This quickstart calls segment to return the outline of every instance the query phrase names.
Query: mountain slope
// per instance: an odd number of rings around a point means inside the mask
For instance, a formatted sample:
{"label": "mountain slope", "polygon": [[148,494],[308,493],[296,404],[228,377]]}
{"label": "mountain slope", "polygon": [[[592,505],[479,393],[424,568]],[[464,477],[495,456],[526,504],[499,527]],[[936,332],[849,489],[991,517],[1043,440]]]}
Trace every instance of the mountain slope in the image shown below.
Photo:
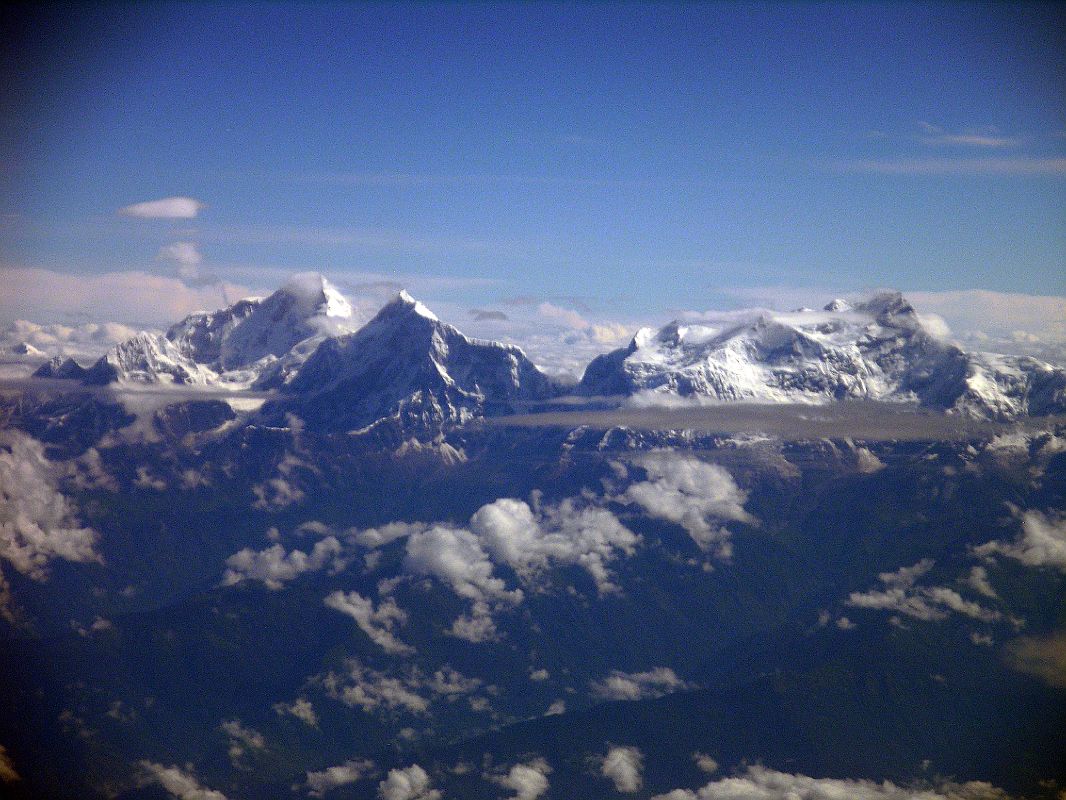
{"label": "mountain slope", "polygon": [[641,395],[652,401],[677,396],[714,401],[819,402],[852,398],[914,402],[926,407],[986,418],[1007,419],[1026,414],[1042,415],[1066,410],[1066,372],[1030,358],[969,353],[929,333],[912,307],[899,293],[883,293],[854,306],[838,299],[820,311],[751,314],[721,326],[672,322],[659,330],[641,329],[628,346],[599,357],[589,364],[577,391],[586,395]]}
{"label": "mountain slope", "polygon": [[356,334],[326,339],[283,389],[285,397],[263,409],[267,416],[294,413],[314,430],[359,430],[390,418],[406,430],[430,430],[467,421],[478,416],[513,411],[518,403],[546,398],[554,392],[551,382],[517,347],[467,338],[455,328],[440,321],[425,307],[403,291]]}

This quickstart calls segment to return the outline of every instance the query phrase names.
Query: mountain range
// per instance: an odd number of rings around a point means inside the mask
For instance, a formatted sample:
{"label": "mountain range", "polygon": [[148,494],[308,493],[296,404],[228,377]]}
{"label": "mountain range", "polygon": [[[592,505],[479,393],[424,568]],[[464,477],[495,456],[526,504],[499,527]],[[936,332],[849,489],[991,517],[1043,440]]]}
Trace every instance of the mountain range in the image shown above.
{"label": "mountain range", "polygon": [[469,338],[403,292],[365,321],[319,276],[299,276],[268,297],[189,317],[162,334],[135,334],[88,368],[59,359],[0,394],[0,792],[15,798],[434,800],[785,797],[957,800],[1053,799],[1066,784],[1059,744],[1066,704],[1061,658],[1066,610],[1066,426],[1061,418],[1063,371],[1029,359],[966,352],[938,336],[897,293],[791,312],[739,311],[638,331],[628,346],[594,359],[577,385],[556,384],[515,346]]}
{"label": "mountain range", "polygon": [[881,293],[863,302],[834,301],[821,310],[735,312],[723,322],[674,321],[659,329],[641,328],[627,346],[593,359],[575,388],[552,381],[515,346],[468,338],[403,291],[365,325],[358,325],[344,296],[319,274],[297,275],[267,299],[245,299],[220,311],[191,315],[162,334],[143,333],[114,347],[87,370],[71,359],[53,359],[35,372],[39,377],[73,378],[92,385],[173,385],[276,392],[252,422],[279,426],[292,413],[317,431],[359,431],[386,424],[410,434],[440,431],[486,416],[519,413],[530,405],[566,395],[610,399],[633,406],[736,402],[826,404],[847,399],[895,402],[972,418],[1001,421],[1066,411],[1066,370],[1028,357],[968,352],[928,330],[913,307],[898,293]]}

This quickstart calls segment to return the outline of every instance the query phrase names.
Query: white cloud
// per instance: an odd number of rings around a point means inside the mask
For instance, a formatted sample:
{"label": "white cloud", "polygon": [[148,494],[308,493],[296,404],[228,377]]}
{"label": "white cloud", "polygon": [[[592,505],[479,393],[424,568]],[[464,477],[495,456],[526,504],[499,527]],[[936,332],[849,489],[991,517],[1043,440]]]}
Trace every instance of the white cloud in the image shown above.
{"label": "white cloud", "polygon": [[630,485],[617,500],[640,505],[648,515],[681,525],[703,550],[713,550],[720,558],[730,558],[732,551],[729,531],[721,525],[722,520],[752,524],[755,520],[743,507],[748,495],[738,487],[729,473],[719,465],[704,462],[692,456],[655,453],[638,462],[647,472],[648,480]]}
{"label": "white cloud", "polygon": [[953,291],[908,291],[904,294],[919,312],[938,314],[959,335],[977,331],[1004,339],[1017,338],[1016,331],[1024,339],[1028,335],[1035,335],[1039,338],[1057,340],[1066,339],[1066,297],[1033,295],[972,289]]}
{"label": "white cloud", "polygon": [[325,605],[352,617],[369,638],[386,652],[395,655],[412,655],[415,649],[397,639],[393,632],[396,627],[406,624],[408,617],[406,613],[396,605],[395,600],[391,597],[379,603],[376,609],[370,599],[362,597],[357,591],[346,592],[338,590],[328,595],[324,600]]}
{"label": "white cloud", "polygon": [[700,752],[692,753],[692,758],[698,769],[708,774],[712,774],[718,770],[719,766],[718,762],[712,756]]}
{"label": "white cloud", "polygon": [[566,705],[565,701],[561,699],[557,699],[551,703],[545,713],[545,716],[558,715],[566,713]]}
{"label": "white cloud", "polygon": [[384,710],[403,710],[413,714],[425,714],[431,703],[441,699],[450,700],[475,692],[481,685],[480,679],[466,677],[450,667],[439,668],[432,676],[427,676],[416,667],[410,667],[397,675],[391,675],[368,668],[356,659],[346,661],[344,672],[338,673],[331,671],[319,679],[329,696],[351,707],[358,707],[368,713]]}
{"label": "white cloud", "polygon": [[634,793],[640,790],[642,786],[643,755],[637,747],[611,747],[602,762],[601,771],[602,775],[612,781],[617,791],[623,793]]}
{"label": "white cloud", "polygon": [[547,319],[555,321],[567,327],[578,329],[584,329],[590,325],[578,312],[547,302],[541,302],[537,308],[538,314]]}
{"label": "white cloud", "polygon": [[99,537],[91,528],[79,526],[72,506],[57,489],[57,470],[45,456],[41,443],[17,430],[0,430],[0,558],[5,559],[19,572],[39,581],[47,579],[49,563],[56,558],[77,562],[103,562],[95,547]]}
{"label": "white cloud", "polygon": [[369,713],[382,709],[402,709],[415,714],[423,714],[428,710],[429,702],[418,693],[422,681],[409,677],[390,677],[384,673],[367,668],[357,661],[353,660],[347,662],[347,672],[339,674],[331,671],[321,681],[330,697],[352,707],[358,707]]}
{"label": "white cloud", "polygon": [[923,621],[940,621],[946,619],[954,612],[985,623],[994,622],[1002,618],[1002,614],[965,599],[954,590],[943,586],[921,587],[915,585],[918,579],[927,573],[934,565],[933,559],[923,559],[909,567],[904,567],[892,573],[882,573],[878,576],[884,588],[850,594],[845,604],[854,607],[891,611]]}
{"label": "white cloud", "polygon": [[137,763],[142,772],[140,783],[143,787],[153,783],[158,783],[172,796],[181,800],[226,800],[225,795],[218,791],[212,790],[202,786],[189,767],[184,770],[176,766],[167,767],[151,761],[143,760]]}
{"label": "white cloud", "polygon": [[584,505],[573,499],[566,499],[556,506],[538,507],[537,513],[525,502],[514,499],[500,499],[479,509],[470,519],[470,526],[497,563],[504,563],[512,567],[524,582],[531,583],[552,564],[575,564],[581,566],[593,577],[600,592],[606,593],[617,588],[611,583],[607,563],[620,555],[631,556],[640,539],[627,529],[606,509]]}
{"label": "white cloud", "polygon": [[380,800],[440,800],[441,796],[439,791],[432,789],[429,776],[421,766],[414,764],[407,768],[390,770],[387,777],[378,785],[378,793]]}
{"label": "white cloud", "polygon": [[[295,480],[299,469],[304,468],[314,469],[293,452],[286,452],[275,467],[276,475],[251,488],[257,499],[253,502],[253,507],[263,509],[278,510],[303,501],[305,494]],[[293,427],[294,437],[299,435],[299,426]],[[294,419],[291,414],[286,418],[290,421]]]}
{"label": "white cloud", "polygon": [[122,216],[146,219],[192,219],[205,207],[203,203],[193,198],[181,196],[172,196],[156,200],[145,201],[129,205],[119,209],[117,213]]}
{"label": "white cloud", "polygon": [[199,267],[204,261],[196,243],[188,241],[179,241],[163,246],[156,255],[157,260],[172,265],[176,268],[178,276],[185,281],[195,280],[199,275]]}
{"label": "white cloud", "polygon": [[493,566],[476,535],[469,531],[437,525],[424,532],[412,534],[407,541],[405,567],[412,574],[432,576],[448,586],[459,596],[472,601],[472,615],[457,620],[451,633],[474,642],[495,639],[495,629],[491,616],[491,605],[513,605],[521,602],[523,595],[521,589],[507,590],[503,580],[493,575]]}
{"label": "white cloud", "polygon": [[221,308],[227,304],[227,298],[245,297],[255,294],[246,287],[232,284],[192,287],[176,277],[155,275],[141,271],[116,272],[93,275],[77,275],[35,268],[3,267],[0,271],[0,319],[33,319],[48,324],[83,315],[131,324],[168,326],[194,312]]}
{"label": "white cloud", "polygon": [[1022,535],[1013,542],[992,541],[973,549],[977,555],[986,556],[1000,554],[1019,561],[1027,566],[1038,567],[1050,567],[1066,573],[1066,517],[1053,518],[1046,516],[1038,511],[1026,511],[1022,517]]}
{"label": "white cloud", "polygon": [[747,768],[741,775],[710,782],[699,790],[680,789],[654,796],[653,800],[1009,800],[1007,793],[985,782],[945,783],[935,788],[905,788],[886,781],[881,783],[860,779],[818,779],[799,774],[784,773],[756,765]]}
{"label": "white cloud", "polygon": [[229,586],[245,580],[259,580],[272,590],[279,590],[288,582],[302,574],[329,568],[333,573],[343,569],[347,562],[342,556],[343,546],[334,536],[329,536],[315,543],[310,554],[296,549],[288,553],[280,543],[260,551],[245,548],[226,559],[227,568],[220,585]]}
{"label": "white cloud", "polygon": [[[324,797],[326,793],[335,788],[357,782],[375,767],[372,761],[362,759],[355,759],[318,771],[307,771],[305,783],[309,796],[319,798]],[[294,785],[293,790],[297,791],[299,787]]]}
{"label": "white cloud", "polygon": [[382,547],[396,540],[427,530],[431,526],[424,523],[391,522],[387,524],[352,533],[352,538],[355,542],[365,547],[372,548]]}
{"label": "white cloud", "polygon": [[924,133],[918,140],[924,144],[934,146],[959,146],[992,149],[1011,147],[1021,143],[1021,139],[1011,136],[1003,136],[997,129],[989,126],[962,131],[950,132],[939,126],[921,121],[917,124]]}
{"label": "white cloud", "polygon": [[12,759],[8,755],[4,746],[0,744],[0,782],[4,782],[8,783],[21,780],[21,778],[15,769]]}
{"label": "white cloud", "polygon": [[312,703],[304,697],[299,697],[291,703],[280,702],[273,705],[274,711],[279,715],[283,715],[288,714],[300,720],[309,726],[314,727],[318,727],[318,718]]}
{"label": "white cloud", "polygon": [[982,595],[991,599],[997,599],[998,595],[989,581],[986,568],[978,565],[972,567],[970,575],[963,581],[972,589]]}
{"label": "white cloud", "polygon": [[261,750],[266,746],[264,737],[257,731],[244,727],[240,720],[235,719],[222,722],[220,728],[229,738],[229,748],[228,753],[231,761],[235,763],[248,749]]}
{"label": "white cloud", "polygon": [[491,776],[492,781],[516,793],[510,800],[537,800],[548,790],[549,786],[547,775],[551,773],[551,769],[545,760],[538,758],[524,764],[515,764],[505,775]]}
{"label": "white cloud", "polygon": [[659,697],[678,691],[693,688],[693,684],[687,683],[678,677],[674,671],[667,667],[657,667],[649,671],[630,673],[614,670],[603,680],[590,682],[593,696],[605,700],[623,700],[628,701]]}

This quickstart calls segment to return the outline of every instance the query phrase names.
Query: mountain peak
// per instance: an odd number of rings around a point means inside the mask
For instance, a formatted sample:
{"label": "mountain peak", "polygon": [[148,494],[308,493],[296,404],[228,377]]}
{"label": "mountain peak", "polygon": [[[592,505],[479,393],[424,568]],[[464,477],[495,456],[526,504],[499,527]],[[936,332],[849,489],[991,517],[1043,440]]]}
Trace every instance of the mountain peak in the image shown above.
{"label": "mountain peak", "polygon": [[406,289],[401,289],[393,299],[381,309],[376,317],[378,319],[393,317],[403,314],[414,314],[434,322],[440,322],[439,318],[426,306],[408,293]]}
{"label": "mountain peak", "polygon": [[292,299],[307,316],[319,315],[329,317],[351,318],[352,314],[351,306],[341,292],[321,274],[316,272],[305,272],[292,275],[285,285],[264,301],[264,306],[272,302],[281,304],[280,296]]}

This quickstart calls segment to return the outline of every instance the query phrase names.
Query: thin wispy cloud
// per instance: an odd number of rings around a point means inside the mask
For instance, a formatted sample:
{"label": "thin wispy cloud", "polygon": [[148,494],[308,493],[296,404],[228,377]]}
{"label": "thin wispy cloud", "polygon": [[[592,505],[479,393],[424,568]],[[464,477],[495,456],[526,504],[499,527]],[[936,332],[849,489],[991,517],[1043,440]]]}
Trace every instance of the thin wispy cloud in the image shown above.
{"label": "thin wispy cloud", "polygon": [[156,200],[139,202],[120,208],[117,213],[122,216],[144,219],[194,219],[202,209],[206,207],[204,203],[191,197],[179,196],[173,196]]}
{"label": "thin wispy cloud", "polygon": [[951,132],[939,126],[926,122],[918,122],[919,126],[924,133],[918,138],[923,144],[935,146],[956,146],[986,148],[1002,148],[1016,146],[1023,141],[1018,137],[1006,136],[999,133],[994,127],[988,126],[982,128],[959,132]]}
{"label": "thin wispy cloud", "polygon": [[1066,158],[1056,157],[1013,157],[1009,158],[894,158],[833,160],[828,165],[832,171],[843,173],[912,176],[935,176],[939,175],[1020,177],[1025,176],[1066,176]]}

